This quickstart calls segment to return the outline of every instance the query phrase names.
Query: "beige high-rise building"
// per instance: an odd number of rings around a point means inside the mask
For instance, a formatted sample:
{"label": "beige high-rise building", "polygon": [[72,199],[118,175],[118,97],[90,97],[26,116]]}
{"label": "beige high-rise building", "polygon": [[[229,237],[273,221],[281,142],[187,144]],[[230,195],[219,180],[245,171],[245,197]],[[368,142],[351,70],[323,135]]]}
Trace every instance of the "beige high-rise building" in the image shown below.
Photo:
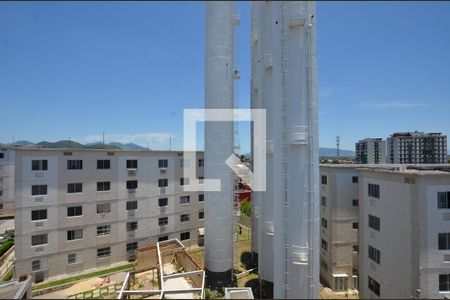
{"label": "beige high-rise building", "polygon": [[14,190],[16,245],[15,278],[27,274],[33,274],[36,282],[53,276],[87,270],[133,259],[135,250],[138,246],[171,238],[177,238],[187,245],[201,244],[203,239],[203,194],[199,192],[183,192],[183,185],[189,184],[189,180],[183,177],[183,164],[197,164],[197,178],[203,178],[203,153],[198,152],[196,161],[183,161],[183,153],[174,151],[77,150],[71,149],[15,149],[15,186]]}

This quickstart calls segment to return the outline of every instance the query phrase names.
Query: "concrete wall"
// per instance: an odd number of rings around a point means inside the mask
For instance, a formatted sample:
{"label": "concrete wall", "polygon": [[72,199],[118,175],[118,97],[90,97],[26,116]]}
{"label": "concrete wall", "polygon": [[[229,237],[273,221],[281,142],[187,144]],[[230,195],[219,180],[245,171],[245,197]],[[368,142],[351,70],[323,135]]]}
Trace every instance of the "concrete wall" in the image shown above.
{"label": "concrete wall", "polygon": [[357,257],[358,253],[353,251],[353,246],[358,244],[358,230],[353,228],[353,223],[358,223],[358,207],[353,205],[353,200],[358,198],[358,183],[353,183],[352,177],[359,176],[355,167],[342,167],[321,165],[320,170],[321,176],[327,176],[327,184],[321,184],[321,197],[326,197],[327,206],[321,205],[321,218],[327,219],[327,228],[321,225],[321,239],[325,240],[328,244],[328,250],[321,249],[321,260],[328,264],[326,269],[322,263],[320,272],[321,276],[332,289],[339,289],[335,284],[335,275],[341,276],[345,274],[347,277],[347,289],[357,288],[357,286],[353,286],[353,268],[358,269]]}
{"label": "concrete wall", "polygon": [[11,150],[0,150],[0,154],[2,154],[3,158],[0,158],[0,189],[1,193],[0,198],[0,214],[14,213],[14,183],[15,161],[15,152]]}

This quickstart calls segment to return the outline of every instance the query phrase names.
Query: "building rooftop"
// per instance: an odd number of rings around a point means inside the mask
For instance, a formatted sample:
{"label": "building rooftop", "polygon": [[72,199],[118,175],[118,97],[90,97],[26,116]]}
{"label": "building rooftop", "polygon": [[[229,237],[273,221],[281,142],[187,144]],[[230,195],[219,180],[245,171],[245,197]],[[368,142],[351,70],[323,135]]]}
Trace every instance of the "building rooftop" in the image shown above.
{"label": "building rooftop", "polygon": [[[0,148],[4,151],[9,150],[13,150],[19,152],[48,151],[53,151],[58,152],[56,151],[79,152],[110,152],[125,153],[148,154],[181,154],[184,152],[181,150],[142,150],[120,149],[113,149],[81,148],[21,148],[23,147],[17,148],[7,148]],[[203,153],[203,151],[194,151],[197,153]],[[185,152],[191,152],[190,150]]]}
{"label": "building rooftop", "polygon": [[398,132],[391,134],[391,137],[404,137],[421,136],[441,136],[441,133],[427,133],[416,131],[412,132]]}
{"label": "building rooftop", "polygon": [[351,168],[361,170],[379,172],[400,173],[404,174],[417,175],[450,175],[450,164],[385,164],[321,164],[320,167],[335,168],[337,169],[342,168]]}

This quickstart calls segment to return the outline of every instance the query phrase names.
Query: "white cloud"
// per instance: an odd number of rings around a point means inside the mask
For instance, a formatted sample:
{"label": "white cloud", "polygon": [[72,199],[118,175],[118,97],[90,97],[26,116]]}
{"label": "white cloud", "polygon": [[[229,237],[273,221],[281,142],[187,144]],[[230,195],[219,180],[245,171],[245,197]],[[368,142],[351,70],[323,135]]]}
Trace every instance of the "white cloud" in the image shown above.
{"label": "white cloud", "polygon": [[366,101],[361,103],[360,102],[360,107],[365,108],[377,108],[381,109],[400,108],[409,108],[426,107],[429,105],[425,103],[415,102],[394,101],[388,102],[372,102]]}
{"label": "white cloud", "polygon": [[[136,134],[105,134],[105,143],[114,142],[119,142],[124,144],[129,143],[134,143],[146,147],[148,142],[151,145],[167,143],[171,137],[173,138],[174,136],[170,134],[166,133],[140,133]],[[102,141],[103,137],[102,135],[91,135],[81,139],[86,143],[91,143],[98,142]]]}

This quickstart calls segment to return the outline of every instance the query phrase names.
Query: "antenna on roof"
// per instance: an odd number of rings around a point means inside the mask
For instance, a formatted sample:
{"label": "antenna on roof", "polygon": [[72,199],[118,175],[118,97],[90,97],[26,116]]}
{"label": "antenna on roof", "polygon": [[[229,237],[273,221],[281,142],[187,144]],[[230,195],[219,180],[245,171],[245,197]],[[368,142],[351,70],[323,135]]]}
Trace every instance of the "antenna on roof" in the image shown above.
{"label": "antenna on roof", "polygon": [[105,132],[103,131],[102,139],[103,145],[104,147],[105,145]]}
{"label": "antenna on roof", "polygon": [[170,134],[169,141],[169,151],[171,151],[172,140],[172,136]]}

